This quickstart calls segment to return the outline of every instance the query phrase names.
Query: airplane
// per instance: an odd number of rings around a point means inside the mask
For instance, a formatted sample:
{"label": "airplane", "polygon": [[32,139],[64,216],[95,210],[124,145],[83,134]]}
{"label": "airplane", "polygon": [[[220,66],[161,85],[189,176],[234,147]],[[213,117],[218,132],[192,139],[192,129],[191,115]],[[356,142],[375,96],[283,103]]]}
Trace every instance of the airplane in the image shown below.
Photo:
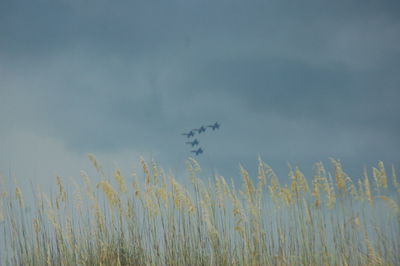
{"label": "airplane", "polygon": [[194,135],[194,130],[192,130],[187,133],[183,133],[180,135],[184,135],[188,138],[195,136]]}
{"label": "airplane", "polygon": [[197,156],[202,153],[203,153],[203,149],[201,148],[197,149],[199,150],[192,150],[191,152],[195,153],[196,157]]}
{"label": "airplane", "polygon": [[215,129],[219,129],[220,125],[221,124],[217,124],[219,123],[217,122],[213,125],[206,126],[212,128],[213,132]]}
{"label": "airplane", "polygon": [[193,130],[198,132],[199,134],[206,131],[206,127],[202,126],[198,129],[193,129]]}
{"label": "airplane", "polygon": [[198,145],[199,143],[197,139],[193,139],[195,140],[191,142],[189,141],[190,142],[186,142],[186,144],[191,144],[192,147]]}

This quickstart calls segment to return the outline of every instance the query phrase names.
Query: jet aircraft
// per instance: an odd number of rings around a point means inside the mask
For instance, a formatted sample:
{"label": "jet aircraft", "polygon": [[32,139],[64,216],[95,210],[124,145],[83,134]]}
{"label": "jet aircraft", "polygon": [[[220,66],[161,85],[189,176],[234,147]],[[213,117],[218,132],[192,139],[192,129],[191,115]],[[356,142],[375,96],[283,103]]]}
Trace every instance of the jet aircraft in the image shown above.
{"label": "jet aircraft", "polygon": [[194,130],[192,130],[187,133],[182,133],[182,135],[187,136],[185,137],[189,138],[194,136]]}
{"label": "jet aircraft", "polygon": [[202,126],[198,129],[193,129],[193,131],[197,131],[199,134],[206,131],[206,127]]}
{"label": "jet aircraft", "polygon": [[189,141],[190,142],[186,142],[186,144],[190,144],[192,147],[198,145],[199,143],[197,139],[193,139],[195,140],[191,142]]}
{"label": "jet aircraft", "polygon": [[202,153],[203,153],[203,149],[201,148],[197,149],[199,150],[192,150],[191,152],[195,153],[196,157],[197,156]]}
{"label": "jet aircraft", "polygon": [[215,124],[207,126],[207,127],[212,128],[213,132],[215,129],[219,129],[220,125],[220,123],[219,125],[217,121]]}

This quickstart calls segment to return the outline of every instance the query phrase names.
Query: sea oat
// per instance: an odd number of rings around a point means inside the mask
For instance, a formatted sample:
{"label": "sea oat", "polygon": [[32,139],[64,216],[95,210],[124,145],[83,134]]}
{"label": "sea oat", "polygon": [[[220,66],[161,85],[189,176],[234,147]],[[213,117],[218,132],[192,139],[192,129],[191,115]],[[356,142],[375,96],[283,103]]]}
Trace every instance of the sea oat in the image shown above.
{"label": "sea oat", "polygon": [[364,184],[365,194],[367,199],[371,205],[373,205],[373,201],[370,185],[368,175],[366,169],[364,171]]}
{"label": "sea oat", "polygon": [[102,189],[106,196],[110,205],[111,206],[115,206],[119,200],[118,194],[117,193],[109,182],[105,181],[100,181],[102,182],[98,183],[96,187]]}
{"label": "sea oat", "polygon": [[115,178],[117,182],[119,187],[119,191],[125,193],[127,190],[124,177],[122,175],[120,170],[118,168],[114,173],[114,178]]}

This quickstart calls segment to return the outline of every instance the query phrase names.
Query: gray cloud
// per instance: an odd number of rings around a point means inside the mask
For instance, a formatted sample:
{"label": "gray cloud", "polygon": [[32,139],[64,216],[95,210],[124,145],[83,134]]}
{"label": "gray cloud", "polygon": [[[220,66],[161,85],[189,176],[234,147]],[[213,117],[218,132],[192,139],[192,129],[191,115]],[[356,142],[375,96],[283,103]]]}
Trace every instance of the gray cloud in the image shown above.
{"label": "gray cloud", "polygon": [[[30,139],[49,139],[63,143],[62,149],[49,144],[45,149],[81,155],[87,152],[106,154],[138,153],[151,154],[172,167],[179,165],[190,154],[180,132],[217,120],[223,123],[221,131],[199,136],[207,153],[199,160],[232,176],[238,161],[252,166],[259,152],[282,170],[288,160],[304,165],[333,156],[348,160],[350,168],[361,169],[363,163],[372,163],[380,158],[399,164],[398,115],[400,51],[396,44],[400,42],[399,5],[397,1],[285,1],[116,1],[25,1],[0,2],[0,120],[4,136],[25,136],[20,132],[33,132]],[[8,159],[6,152],[0,158]]]}

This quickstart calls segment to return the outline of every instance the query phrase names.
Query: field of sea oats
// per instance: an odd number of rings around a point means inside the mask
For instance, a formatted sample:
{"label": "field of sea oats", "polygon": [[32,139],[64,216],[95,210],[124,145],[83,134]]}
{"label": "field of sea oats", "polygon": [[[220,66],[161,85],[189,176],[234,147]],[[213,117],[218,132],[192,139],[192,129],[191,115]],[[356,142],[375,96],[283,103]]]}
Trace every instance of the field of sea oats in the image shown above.
{"label": "field of sea oats", "polygon": [[46,192],[33,188],[34,206],[29,213],[24,211],[27,197],[19,186],[17,181],[3,177],[0,182],[0,227],[4,249],[0,253],[0,265],[400,265],[400,209],[399,204],[400,188],[394,167],[386,167],[382,161],[374,167],[365,170],[363,177],[357,179],[347,176],[339,161],[331,160],[333,172],[329,173],[322,163],[315,163],[313,176],[305,176],[298,167],[289,168],[289,179],[285,182],[278,178],[271,167],[259,159],[258,174],[252,178],[242,166],[240,172],[243,181],[239,185],[221,176],[203,177],[199,164],[193,159],[187,160],[187,175],[179,178],[165,171],[153,162],[140,161],[141,171],[126,174],[117,169],[112,176],[107,176],[94,156],[89,155],[98,172],[97,176],[90,176],[82,171],[80,180],[73,182],[57,177],[54,183],[54,191]]}

